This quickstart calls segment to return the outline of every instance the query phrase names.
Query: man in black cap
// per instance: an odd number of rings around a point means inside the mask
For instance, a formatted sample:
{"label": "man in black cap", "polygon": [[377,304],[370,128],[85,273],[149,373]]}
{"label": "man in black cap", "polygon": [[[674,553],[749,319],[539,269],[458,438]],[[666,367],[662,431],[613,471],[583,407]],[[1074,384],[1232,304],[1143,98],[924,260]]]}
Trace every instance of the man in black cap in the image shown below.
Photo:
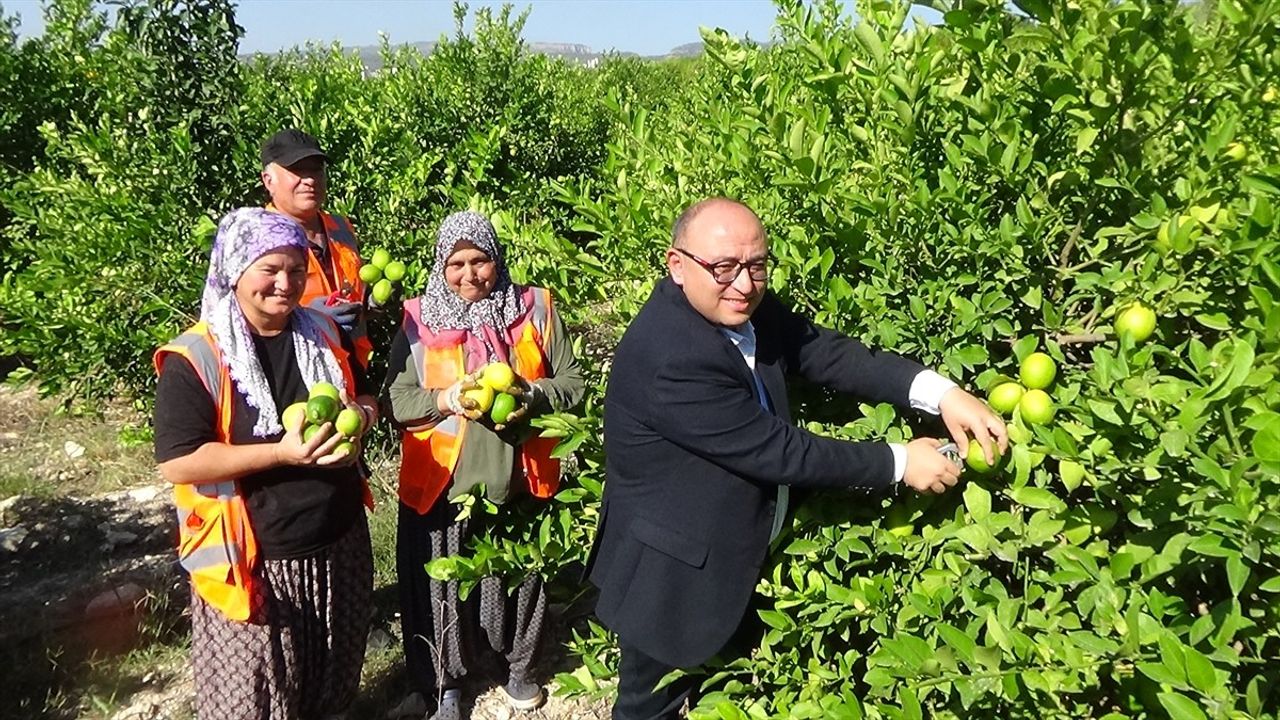
{"label": "man in black cap", "polygon": [[372,347],[365,328],[364,308],[365,286],[358,274],[362,263],[354,230],[349,219],[322,211],[326,196],[326,156],[313,136],[296,129],[285,129],[264,140],[261,148],[262,182],[271,199],[267,208],[293,218],[304,227],[310,242],[307,283],[302,299],[303,304],[330,316],[351,335],[359,362],[367,367]]}

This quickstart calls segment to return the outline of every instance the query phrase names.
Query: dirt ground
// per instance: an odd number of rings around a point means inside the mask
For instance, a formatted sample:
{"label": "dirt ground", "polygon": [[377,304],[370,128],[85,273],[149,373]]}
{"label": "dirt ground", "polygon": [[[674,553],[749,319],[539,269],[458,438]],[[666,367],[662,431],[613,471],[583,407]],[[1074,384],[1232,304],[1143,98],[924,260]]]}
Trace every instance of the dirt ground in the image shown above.
{"label": "dirt ground", "polygon": [[[145,419],[130,407],[111,407],[86,416],[70,413],[31,390],[0,386],[0,660],[7,672],[0,695],[0,717],[17,719],[174,720],[193,718],[191,678],[187,661],[189,626],[185,613],[189,590],[173,559],[174,520],[167,486],[155,471]],[[382,718],[405,694],[391,545],[394,541],[394,504],[384,502],[371,519],[375,549],[377,611],[369,641],[360,697],[348,715],[352,720]],[[587,720],[609,717],[609,697],[557,697],[552,675],[573,670],[579,665],[563,648],[572,628],[585,622],[586,608],[553,603],[552,629],[540,669],[551,693],[544,707],[526,714],[510,709],[495,681],[474,677],[465,688],[470,716],[475,720]],[[375,477],[389,472],[385,461],[375,464]]]}

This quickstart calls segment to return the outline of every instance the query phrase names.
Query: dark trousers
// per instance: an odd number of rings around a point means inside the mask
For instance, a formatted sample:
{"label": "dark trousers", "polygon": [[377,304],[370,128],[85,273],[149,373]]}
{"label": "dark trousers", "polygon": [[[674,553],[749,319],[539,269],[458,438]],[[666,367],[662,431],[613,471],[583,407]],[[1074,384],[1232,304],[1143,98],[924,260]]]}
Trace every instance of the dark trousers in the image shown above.
{"label": "dark trousers", "polygon": [[[692,708],[703,693],[698,688],[708,676],[702,668],[687,668],[691,673],[655,691],[656,684],[668,673],[677,669],[645,654],[619,637],[621,656],[618,692],[612,715],[612,720],[676,720],[686,699]],[[759,643],[763,634],[764,626],[757,613],[760,597],[753,595],[746,613],[735,632],[717,657],[725,660],[749,655]]]}
{"label": "dark trousers", "polygon": [[612,712],[612,720],[675,720],[686,700],[690,698],[702,676],[698,673],[682,677],[658,690],[653,689],[666,674],[677,669],[651,657],[620,640],[621,658],[618,692]]}

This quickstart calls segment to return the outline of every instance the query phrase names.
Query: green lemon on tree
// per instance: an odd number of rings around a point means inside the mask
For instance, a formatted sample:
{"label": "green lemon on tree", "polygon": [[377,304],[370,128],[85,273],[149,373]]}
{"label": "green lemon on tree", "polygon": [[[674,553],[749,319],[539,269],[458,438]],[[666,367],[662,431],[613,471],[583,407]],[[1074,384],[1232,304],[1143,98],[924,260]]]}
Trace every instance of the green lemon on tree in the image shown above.
{"label": "green lemon on tree", "polygon": [[966,453],[965,462],[968,468],[980,474],[988,474],[1000,465],[1001,457],[998,446],[993,446],[994,464],[987,463],[982,447],[977,439],[971,439]]}
{"label": "green lemon on tree", "polygon": [[1047,424],[1053,417],[1055,410],[1053,402],[1050,396],[1041,389],[1032,389],[1025,393],[1019,403],[1021,417],[1027,422],[1037,425]]}
{"label": "green lemon on tree", "polygon": [[384,270],[391,261],[391,257],[389,252],[383,248],[379,248],[374,252],[370,261],[371,264],[380,270]]}
{"label": "green lemon on tree", "polygon": [[281,416],[281,422],[284,428],[289,431],[293,431],[302,427],[306,421],[306,401],[300,401],[292,404],[285,409]]}
{"label": "green lemon on tree", "polygon": [[371,293],[372,299],[380,305],[385,304],[392,296],[394,288],[391,282],[388,279],[384,278],[374,283]]}
{"label": "green lemon on tree", "polygon": [[1237,142],[1232,142],[1226,146],[1222,152],[1225,157],[1234,162],[1239,162],[1245,159],[1247,155],[1247,148],[1243,143]]}
{"label": "green lemon on tree", "polygon": [[515,397],[504,392],[499,392],[494,398],[490,412],[490,419],[496,424],[502,424],[506,422],[509,415],[516,409],[516,401]]}
{"label": "green lemon on tree", "polygon": [[344,436],[352,437],[358,434],[362,425],[362,418],[360,413],[350,408],[344,408],[338,414],[334,422],[335,429]]}
{"label": "green lemon on tree", "polygon": [[1046,388],[1052,383],[1056,375],[1056,364],[1050,356],[1042,352],[1032,352],[1020,363],[1019,377],[1023,385],[1029,390]]}
{"label": "green lemon on tree", "polygon": [[1154,310],[1140,302],[1135,302],[1117,315],[1114,326],[1118,335],[1122,337],[1130,337],[1134,343],[1142,342],[1152,335],[1155,329],[1157,320]]}
{"label": "green lemon on tree", "polygon": [[504,391],[512,386],[516,377],[510,366],[502,362],[493,362],[484,367],[478,380],[478,384],[488,387],[496,392]]}
{"label": "green lemon on tree", "polygon": [[473,401],[476,405],[476,409],[483,413],[489,411],[493,404],[495,394],[492,388],[485,386],[481,386],[464,392],[463,396]]}
{"label": "green lemon on tree", "polygon": [[1178,236],[1184,226],[1192,225],[1192,230],[1187,230],[1191,233],[1194,229],[1194,218],[1188,214],[1181,214],[1175,219],[1171,219],[1161,224],[1157,230],[1156,247],[1162,252],[1167,252],[1172,249],[1172,240]]}
{"label": "green lemon on tree", "polygon": [[1023,386],[1015,382],[1004,382],[994,387],[989,396],[989,404],[993,409],[1002,414],[1009,414],[1014,410],[1025,391]]}
{"label": "green lemon on tree", "polygon": [[338,401],[328,396],[322,395],[311,398],[306,405],[306,415],[309,422],[315,425],[320,425],[334,420],[340,411]]}
{"label": "green lemon on tree", "polygon": [[340,393],[337,387],[331,383],[322,381],[311,387],[309,391],[309,398],[314,398],[323,396],[332,398],[337,403],[340,399]]}
{"label": "green lemon on tree", "polygon": [[361,266],[358,273],[360,280],[367,284],[372,284],[377,282],[383,277],[383,270],[377,266],[370,263]]}
{"label": "green lemon on tree", "polygon": [[386,279],[394,283],[399,281],[406,275],[406,267],[404,263],[400,261],[391,261],[383,269],[383,273]]}

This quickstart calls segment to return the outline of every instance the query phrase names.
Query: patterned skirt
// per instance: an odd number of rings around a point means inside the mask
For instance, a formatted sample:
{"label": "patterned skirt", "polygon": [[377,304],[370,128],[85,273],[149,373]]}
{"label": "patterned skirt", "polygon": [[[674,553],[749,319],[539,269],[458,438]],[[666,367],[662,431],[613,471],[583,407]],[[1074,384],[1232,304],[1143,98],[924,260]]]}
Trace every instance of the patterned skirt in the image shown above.
{"label": "patterned skirt", "polygon": [[263,561],[259,566],[260,580],[253,603],[254,615],[248,622],[231,621],[196,595],[192,595],[192,656],[198,717],[202,720],[311,720],[342,712],[354,701],[358,689],[372,607],[372,556],[367,520],[362,513],[356,524],[336,543],[307,558]]}
{"label": "patterned skirt", "polygon": [[397,572],[406,667],[412,689],[431,699],[443,690],[459,687],[463,678],[476,668],[479,653],[490,650],[505,659],[510,677],[529,681],[538,658],[547,616],[545,588],[537,574],[524,579],[514,591],[509,593],[502,578],[491,576],[483,579],[465,602],[460,600],[457,581],[440,582],[425,574],[424,565],[435,558],[468,553],[467,545],[477,519],[455,521],[459,507],[440,499],[425,516],[400,502],[397,539]]}

